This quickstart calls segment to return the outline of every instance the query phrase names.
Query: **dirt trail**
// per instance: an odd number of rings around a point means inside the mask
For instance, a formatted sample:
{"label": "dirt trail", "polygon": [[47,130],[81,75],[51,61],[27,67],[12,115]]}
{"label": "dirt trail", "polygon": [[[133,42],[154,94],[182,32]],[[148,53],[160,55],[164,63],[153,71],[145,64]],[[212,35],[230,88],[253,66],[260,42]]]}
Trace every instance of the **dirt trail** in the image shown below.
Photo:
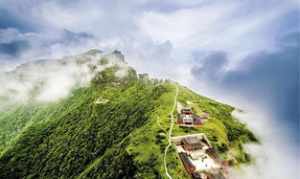
{"label": "dirt trail", "polygon": [[175,120],[174,119],[174,112],[176,109],[177,99],[179,91],[179,89],[177,85],[176,86],[176,93],[174,99],[174,103],[172,109],[169,114],[170,116],[170,127],[168,133],[168,144],[165,149],[164,154],[164,164],[165,172],[166,176],[170,179],[172,179],[171,175],[168,172],[167,163],[166,159],[168,151],[172,144],[171,141],[172,132],[174,125]]}

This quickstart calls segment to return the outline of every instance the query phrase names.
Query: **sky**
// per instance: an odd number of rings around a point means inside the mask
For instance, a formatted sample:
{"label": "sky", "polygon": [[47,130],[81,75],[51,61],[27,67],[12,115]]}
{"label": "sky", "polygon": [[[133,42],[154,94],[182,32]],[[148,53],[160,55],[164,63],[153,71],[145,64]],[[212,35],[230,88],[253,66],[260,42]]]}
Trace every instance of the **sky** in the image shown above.
{"label": "sky", "polygon": [[250,118],[268,119],[269,125],[266,129],[272,131],[268,134],[262,133],[266,140],[280,136],[291,147],[291,151],[296,152],[300,146],[299,111],[299,94],[300,18],[300,0],[246,0],[242,1],[230,0],[219,1],[209,0],[134,0],[128,1],[114,0],[110,1],[98,0],[53,0],[49,1],[33,0],[0,0],[0,71],[10,70],[17,64],[38,59],[50,59],[80,53],[92,48],[96,48],[106,51],[117,49],[121,50],[129,64],[134,67],[140,72],[146,72],[155,77],[171,78],[178,81],[200,93],[241,108],[246,111],[259,111],[260,115],[254,115]]}

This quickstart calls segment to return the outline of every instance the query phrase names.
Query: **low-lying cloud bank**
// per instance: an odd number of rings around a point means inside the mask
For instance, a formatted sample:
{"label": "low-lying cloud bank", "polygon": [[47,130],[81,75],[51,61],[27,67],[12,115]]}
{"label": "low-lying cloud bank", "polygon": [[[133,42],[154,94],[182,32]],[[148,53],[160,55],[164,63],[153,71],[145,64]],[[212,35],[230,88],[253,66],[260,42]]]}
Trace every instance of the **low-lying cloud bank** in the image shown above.
{"label": "low-lying cloud bank", "polygon": [[[0,72],[0,84],[4,84],[0,89],[0,107],[2,107],[16,103],[25,103],[34,101],[39,102],[52,102],[68,96],[72,90],[72,89],[88,85],[92,78],[99,72],[107,68],[117,64],[121,68],[116,74],[121,76],[126,74],[128,67],[123,58],[123,55],[118,52],[109,53],[105,54],[97,50],[93,50],[79,55],[66,57],[59,59],[42,60],[34,61],[19,65],[15,69],[3,72]],[[108,60],[104,63],[102,60],[104,59]]]}
{"label": "low-lying cloud bank", "polygon": [[248,124],[251,129],[261,140],[261,144],[259,145],[250,144],[246,146],[247,151],[251,154],[255,161],[252,165],[243,166],[238,170],[233,170],[231,173],[233,179],[255,179],[276,179],[287,178],[296,179],[300,177],[299,172],[299,153],[298,148],[295,144],[290,142],[284,131],[282,131],[278,126],[281,124],[273,121],[271,117],[264,114],[260,111],[253,109],[244,113],[234,112],[233,115],[242,121]]}

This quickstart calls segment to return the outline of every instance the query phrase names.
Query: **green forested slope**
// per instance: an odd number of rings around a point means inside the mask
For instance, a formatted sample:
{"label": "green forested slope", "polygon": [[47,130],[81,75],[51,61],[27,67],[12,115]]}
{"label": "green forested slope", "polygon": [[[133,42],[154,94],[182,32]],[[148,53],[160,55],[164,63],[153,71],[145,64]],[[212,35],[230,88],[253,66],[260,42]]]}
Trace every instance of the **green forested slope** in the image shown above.
{"label": "green forested slope", "polygon": [[[5,151],[0,160],[0,164],[1,176],[7,178],[40,177],[44,178],[63,177],[67,178],[77,176],[96,158],[103,155],[107,149],[112,148],[123,140],[132,131],[142,125],[149,119],[148,115],[153,107],[155,96],[160,94],[155,92],[155,85],[146,85],[134,79],[125,84],[125,79],[119,85],[115,86],[102,83],[101,85],[95,84],[88,88],[83,88],[75,91],[72,97],[58,104],[57,110],[52,116],[40,116],[42,119],[28,127],[19,135],[17,140]],[[97,97],[104,97],[109,101],[105,104],[96,104]]]}
{"label": "green forested slope", "polygon": [[[3,149],[0,158],[0,178],[97,178],[110,179],[121,178],[166,178],[163,163],[163,151],[167,143],[166,132],[169,128],[169,115],[174,101],[175,89],[176,84],[169,82],[161,82],[143,77],[139,78],[135,71],[131,68],[125,77],[119,78],[114,75],[118,68],[116,65],[99,73],[88,87],[77,89],[67,98],[51,104],[33,104],[29,107],[19,107],[15,110],[1,113],[0,121],[7,124],[0,127],[0,144]],[[243,151],[242,143],[257,141],[254,135],[242,124],[230,115],[233,108],[200,96],[184,87],[180,86],[178,101],[184,103],[190,100],[195,111],[201,112],[202,110],[210,114],[209,122],[199,129],[186,129],[175,127],[173,135],[200,132],[205,132],[222,157],[233,161],[232,166],[251,161],[248,155]],[[174,178],[188,178],[173,148],[171,148],[167,160],[170,173]]]}

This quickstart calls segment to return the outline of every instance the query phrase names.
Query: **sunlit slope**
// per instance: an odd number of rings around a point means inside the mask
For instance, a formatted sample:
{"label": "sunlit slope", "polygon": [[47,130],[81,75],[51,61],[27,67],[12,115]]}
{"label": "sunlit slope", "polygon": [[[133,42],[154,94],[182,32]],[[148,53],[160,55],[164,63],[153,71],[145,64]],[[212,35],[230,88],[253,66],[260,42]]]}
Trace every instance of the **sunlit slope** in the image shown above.
{"label": "sunlit slope", "polygon": [[[184,87],[172,82],[150,79],[145,75],[138,75],[131,67],[125,76],[120,77],[116,74],[119,69],[116,65],[98,73],[93,79],[91,85],[74,90],[70,96],[56,102],[41,105],[33,104],[28,107],[20,107],[13,112],[3,112],[1,120],[8,119],[15,122],[16,126],[20,125],[19,130],[9,129],[1,126],[1,136],[3,131],[7,134],[10,142],[6,143],[1,139],[1,144],[3,149],[0,159],[0,178],[101,178],[105,179],[126,178],[166,178],[163,163],[163,156],[167,141],[166,133],[169,129],[170,123],[170,114],[177,85],[179,89],[178,102],[191,105],[196,112],[200,113],[204,111],[209,113],[209,119],[201,128],[193,129],[181,128],[175,125],[173,136],[199,132],[206,133],[209,139],[222,158],[232,161],[233,166],[252,161],[250,156],[244,152],[242,144],[256,141],[255,137],[245,126],[231,116],[233,108],[201,96]],[[189,178],[172,146],[167,155],[167,164],[169,171],[173,178]],[[19,121],[24,119],[24,123]]]}

